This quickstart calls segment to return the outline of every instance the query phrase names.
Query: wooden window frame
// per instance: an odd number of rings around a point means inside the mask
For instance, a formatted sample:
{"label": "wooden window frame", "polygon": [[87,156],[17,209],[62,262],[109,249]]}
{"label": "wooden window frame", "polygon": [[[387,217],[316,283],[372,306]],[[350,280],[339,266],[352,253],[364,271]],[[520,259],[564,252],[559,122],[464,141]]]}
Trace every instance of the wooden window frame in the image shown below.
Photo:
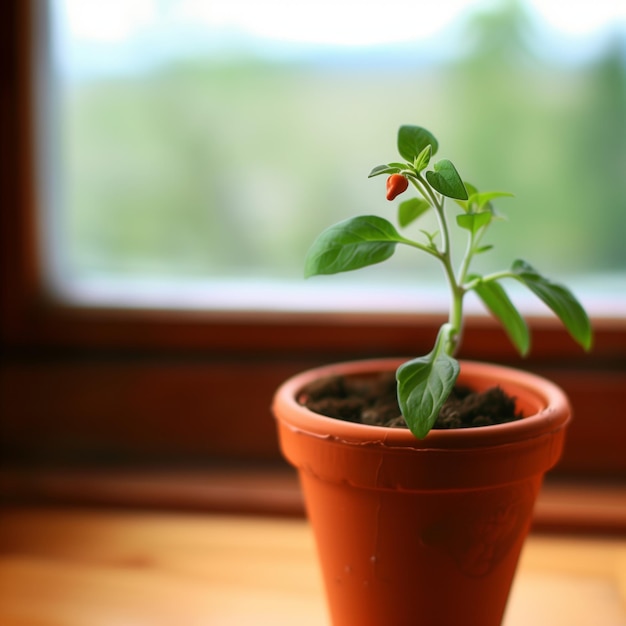
{"label": "wooden window frame", "polygon": [[[1,79],[0,123],[2,132],[0,180],[1,206],[1,324],[2,409],[2,456],[15,464],[135,464],[159,462],[277,462],[280,458],[269,407],[273,390],[285,377],[304,368],[330,361],[429,351],[441,320],[440,315],[267,313],[211,311],[128,310],[78,307],[59,300],[45,285],[38,237],[34,166],[33,93],[31,81],[32,10],[37,0],[8,0],[0,5]],[[554,319],[537,315],[530,320],[533,342],[532,356],[522,361],[516,354],[497,323],[485,316],[470,317],[462,358],[490,360],[532,370],[550,376],[568,392],[577,411],[560,471],[563,475],[622,480],[626,477],[626,422],[623,418],[626,401],[626,318],[595,318],[595,344],[593,352],[584,355]]]}

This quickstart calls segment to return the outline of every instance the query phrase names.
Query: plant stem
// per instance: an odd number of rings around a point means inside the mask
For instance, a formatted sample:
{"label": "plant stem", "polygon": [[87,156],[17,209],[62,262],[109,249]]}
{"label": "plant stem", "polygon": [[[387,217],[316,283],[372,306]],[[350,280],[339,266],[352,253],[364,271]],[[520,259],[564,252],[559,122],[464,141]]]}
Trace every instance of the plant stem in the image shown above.
{"label": "plant stem", "polygon": [[461,342],[463,315],[463,300],[466,290],[463,285],[474,249],[474,241],[471,237],[457,277],[454,271],[451,255],[451,246],[449,230],[444,208],[445,199],[443,195],[439,195],[435,193],[428,182],[423,178],[419,172],[411,172],[408,177],[424,198],[430,202],[434,209],[440,229],[442,240],[442,250],[428,248],[414,242],[414,246],[427,251],[435,256],[442,262],[450,289],[451,301],[449,316],[449,321],[452,331],[444,348],[448,355],[453,356]]}
{"label": "plant stem", "polygon": [[485,283],[496,281],[505,278],[516,278],[516,276],[513,272],[507,270],[496,272],[484,276],[472,281],[463,287],[467,291],[468,291],[474,288],[476,284],[480,282]]}
{"label": "plant stem", "polygon": [[475,247],[475,238],[473,233],[469,233],[468,242],[466,250],[460,266],[459,271],[457,277],[457,284],[461,286],[465,283],[466,278]]}
{"label": "plant stem", "polygon": [[442,256],[440,252],[434,246],[432,247],[427,246],[416,241],[405,238],[402,238],[401,241],[405,244],[418,249],[431,255],[440,260],[442,260]]}
{"label": "plant stem", "polygon": [[468,290],[466,285],[464,285],[476,244],[476,240],[474,233],[470,233],[466,250],[460,265],[457,276],[453,284],[451,284],[452,294],[452,303],[450,315],[450,323],[455,330],[454,341],[450,347],[451,351],[447,353],[453,356],[461,341],[462,334],[463,308],[463,298]]}
{"label": "plant stem", "polygon": [[432,204],[435,210],[442,236],[442,254],[449,259],[450,255],[450,244],[449,231],[444,211],[444,197],[435,194],[430,185],[418,172],[417,174],[417,180],[420,184],[416,185],[422,193]]}
{"label": "plant stem", "polygon": [[452,304],[450,313],[449,322],[453,329],[453,332],[449,342],[446,347],[446,353],[453,357],[461,342],[463,327],[463,303],[464,291],[456,284],[452,291]]}
{"label": "plant stem", "polygon": [[[452,328],[449,340],[444,347],[447,354],[453,356],[461,342],[463,314],[463,299],[465,291],[462,286],[462,282],[456,278],[452,262],[449,230],[444,207],[445,200],[443,196],[437,197],[432,191],[427,182],[422,180],[429,191],[429,195],[433,203],[442,235],[442,248],[440,256],[448,281],[451,293],[451,303],[449,317],[449,323]],[[465,256],[468,265],[472,249],[470,244]],[[467,267],[462,271],[466,272]]]}

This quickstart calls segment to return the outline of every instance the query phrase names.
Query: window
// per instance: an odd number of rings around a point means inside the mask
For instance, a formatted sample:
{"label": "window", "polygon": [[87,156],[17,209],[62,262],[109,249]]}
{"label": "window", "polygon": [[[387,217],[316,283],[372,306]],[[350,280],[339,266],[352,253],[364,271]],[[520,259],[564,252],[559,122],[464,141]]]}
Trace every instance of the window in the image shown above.
{"label": "window", "polygon": [[40,205],[48,219],[46,230],[48,279],[60,295],[75,303],[127,307],[147,306],[208,309],[361,310],[414,311],[422,305],[415,289],[421,284],[436,311],[446,304],[437,291],[440,270],[429,260],[399,251],[392,263],[347,276],[301,281],[303,256],[316,232],[346,216],[394,209],[383,200],[381,179],[366,180],[367,172],[381,161],[395,159],[394,132],[401,123],[422,123],[434,131],[466,177],[482,189],[493,185],[516,194],[498,206],[510,223],[496,226],[500,243],[485,262],[501,267],[528,253],[528,241],[535,242],[531,261],[546,273],[576,281],[591,304],[605,293],[599,310],[625,311],[626,262],[621,234],[626,228],[626,181],[620,173],[626,158],[626,69],[622,46],[626,35],[616,3],[589,7],[578,3],[564,13],[543,2],[485,2],[453,0],[424,8],[396,0],[384,12],[361,7],[356,21],[351,3],[189,2],[51,0],[49,50],[41,46],[48,72],[42,99],[43,189]]}
{"label": "window", "polygon": [[[279,457],[273,423],[268,409],[273,389],[292,372],[329,360],[428,351],[441,315],[436,305],[417,315],[408,302],[399,313],[234,305],[230,295],[210,306],[178,306],[184,294],[132,299],[141,285],[136,281],[219,278],[217,268],[235,281],[245,278],[245,268],[223,265],[216,257],[208,265],[197,264],[201,253],[178,257],[179,243],[195,232],[179,233],[165,258],[154,254],[153,242],[164,239],[153,230],[136,229],[145,244],[138,257],[120,260],[124,247],[116,226],[128,216],[115,212],[116,221],[89,227],[78,214],[79,200],[90,199],[64,167],[65,161],[89,170],[90,184],[116,196],[113,204],[117,212],[122,204],[118,197],[142,179],[121,166],[111,187],[98,179],[99,163],[130,157],[134,148],[106,152],[106,141],[87,159],[86,144],[68,136],[61,89],[44,93],[55,97],[35,107],[47,69],[38,64],[47,32],[36,1],[9,0],[0,4],[0,126],[2,129],[0,187],[1,331],[0,452],[9,464],[103,464],[217,460],[275,462]],[[561,472],[605,477],[624,477],[622,413],[615,408],[624,405],[625,316],[598,311],[595,350],[584,356],[555,323],[539,313],[532,317],[534,351],[527,362],[516,356],[498,326],[482,315],[472,318],[463,358],[485,358],[527,367],[549,375],[567,389],[578,411]],[[320,186],[329,216],[318,215],[315,203],[302,212],[311,223],[301,225],[306,233],[338,218],[331,205],[352,210],[354,193],[374,197],[363,178],[380,157],[380,145],[389,139],[388,124],[378,131],[370,127],[363,111],[329,107],[333,125],[343,120],[368,130],[360,135],[358,147],[347,144],[352,127],[341,141],[351,149],[340,170],[313,171],[304,183],[290,182],[288,206],[298,201],[291,198]],[[539,177],[533,185],[553,176],[568,183],[562,192],[583,211],[607,191],[601,177],[590,177],[598,187],[583,207],[576,198],[577,184],[587,171],[566,177],[554,160],[536,162],[534,126],[516,128],[507,117],[488,130],[531,146],[523,153]],[[512,179],[522,174],[515,167],[506,168],[507,178],[492,173],[504,156],[485,154],[485,164],[474,164],[469,149],[487,136],[477,130],[467,144],[457,144],[470,178],[499,180],[505,188],[526,189]],[[598,136],[603,145],[623,138],[604,128],[604,116],[585,137],[561,137],[572,142],[570,150],[590,168]],[[588,79],[613,89],[613,80],[602,82],[596,68],[602,61],[612,77],[623,67],[603,45],[574,64]],[[455,59],[443,59],[454,70],[449,83],[429,76],[440,89],[457,96],[472,82],[476,69]],[[289,263],[268,258],[266,270],[272,280],[293,281],[300,271],[296,261],[302,243],[288,251]],[[208,184],[211,175],[201,158],[182,168],[184,181],[171,184],[186,190],[185,177]],[[149,181],[159,181],[163,145],[144,149]],[[241,174],[270,197],[276,195],[275,175]],[[476,126],[461,124],[461,117],[439,133],[452,152],[456,136]],[[605,245],[612,251],[594,267],[597,271],[625,269],[613,243]],[[392,114],[394,127],[414,111],[403,98],[388,99],[398,107]],[[581,113],[573,106],[565,111],[554,104],[548,117],[551,124]],[[545,73],[537,97],[562,98]],[[347,91],[343,66],[330,68],[339,93]],[[586,229],[598,226],[607,231],[608,241],[615,241],[616,226],[592,218]],[[226,194],[235,212],[249,207],[248,197]],[[599,98],[598,90],[586,90],[573,79],[568,92]],[[621,176],[610,176],[618,203],[623,203]],[[563,248],[549,259],[558,274],[562,256],[572,254]],[[124,201],[127,212],[141,212],[129,194]],[[203,154],[191,128],[185,140]],[[95,204],[89,211],[105,222],[109,217]],[[427,98],[424,105],[435,119],[438,110]],[[266,257],[257,249],[247,262],[254,263]],[[459,52],[474,42],[459,37]],[[289,218],[300,228],[301,209]],[[283,122],[296,130],[301,117]],[[318,137],[321,149],[328,149],[321,129]],[[512,217],[523,208],[501,208]],[[309,172],[313,160],[295,165]],[[476,104],[463,101],[472,117]],[[355,81],[366,68],[354,66]],[[239,221],[229,228],[243,236]],[[560,59],[541,60],[543,69]],[[183,259],[174,270],[168,259]],[[269,269],[294,273],[272,276]],[[496,90],[484,102],[502,97]],[[316,84],[309,76],[309,97]],[[612,159],[605,162],[607,170],[617,165]],[[598,405],[607,411],[598,421]],[[387,65],[371,69],[386,74]],[[199,235],[203,244],[212,233]]]}

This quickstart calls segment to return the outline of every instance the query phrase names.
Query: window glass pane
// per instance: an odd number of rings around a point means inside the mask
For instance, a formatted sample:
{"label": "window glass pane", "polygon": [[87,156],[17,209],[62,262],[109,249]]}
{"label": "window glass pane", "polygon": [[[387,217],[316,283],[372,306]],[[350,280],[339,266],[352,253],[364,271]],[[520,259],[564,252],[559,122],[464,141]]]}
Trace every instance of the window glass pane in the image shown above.
{"label": "window glass pane", "polygon": [[[58,289],[80,299],[108,299],[128,304],[167,303],[209,306],[268,306],[269,293],[280,291],[287,309],[307,296],[307,306],[338,306],[347,293],[360,306],[356,291],[373,289],[382,298],[390,288],[417,290],[442,280],[440,267],[412,250],[399,250],[392,261],[353,274],[302,281],[303,256],[317,233],[330,224],[355,214],[376,213],[393,217],[397,204],[384,199],[384,177],[366,179],[371,167],[397,158],[394,134],[401,123],[423,124],[440,140],[440,157],[450,157],[466,179],[483,189],[512,191],[516,197],[499,201],[497,207],[509,220],[493,226],[496,248],[478,262],[477,269],[507,267],[514,258],[526,258],[548,275],[568,281],[574,274],[581,289],[626,294],[626,175],[626,25],[622,2],[570,2],[565,12],[560,0],[486,2],[451,0],[428,4],[391,0],[378,7],[354,3],[261,0],[50,0],[50,87],[44,95],[46,209],[51,217],[51,279]],[[429,230],[434,226],[424,219],[415,229]]]}

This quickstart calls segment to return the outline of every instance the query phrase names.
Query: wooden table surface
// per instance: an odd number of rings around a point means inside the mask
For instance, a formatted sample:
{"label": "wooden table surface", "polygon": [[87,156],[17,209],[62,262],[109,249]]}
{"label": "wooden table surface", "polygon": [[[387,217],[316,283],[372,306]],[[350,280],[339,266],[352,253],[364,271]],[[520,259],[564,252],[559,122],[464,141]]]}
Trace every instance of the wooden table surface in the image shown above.
{"label": "wooden table surface", "polygon": [[[329,626],[309,525],[299,519],[52,508],[5,508],[0,510],[0,626]],[[532,535],[526,544],[504,626],[626,626],[626,538],[589,538]]]}

